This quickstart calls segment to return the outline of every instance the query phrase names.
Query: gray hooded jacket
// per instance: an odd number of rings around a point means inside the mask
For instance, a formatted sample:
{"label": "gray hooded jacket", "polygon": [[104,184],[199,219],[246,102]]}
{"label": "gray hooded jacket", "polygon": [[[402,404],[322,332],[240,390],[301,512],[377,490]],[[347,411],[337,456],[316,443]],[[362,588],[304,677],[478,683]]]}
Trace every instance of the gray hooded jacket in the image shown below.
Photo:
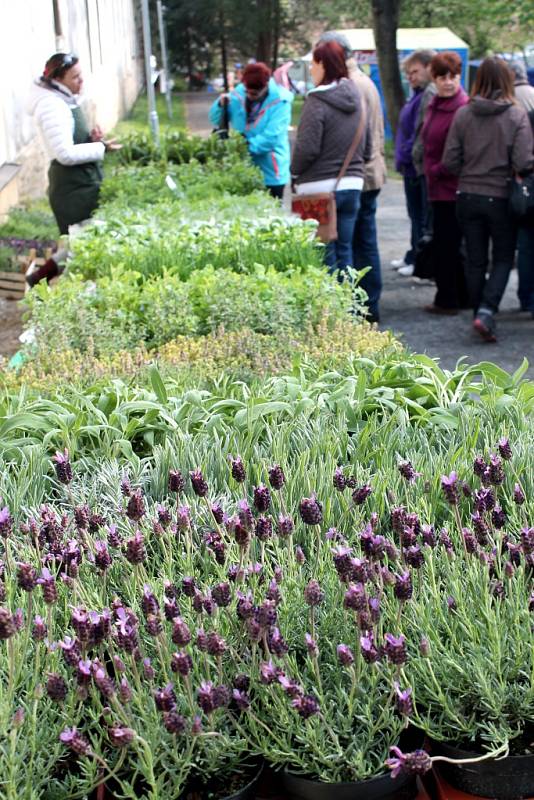
{"label": "gray hooded jacket", "polygon": [[459,177],[459,192],[506,198],[509,193],[510,180],[513,172],[522,173],[529,171],[533,163],[533,152],[532,134],[526,111],[516,103],[498,98],[492,99],[475,96],[469,103],[457,111],[448,135],[442,160],[443,167]]}
{"label": "gray hooded jacket", "polygon": [[[291,172],[297,184],[337,178],[353,140],[363,112],[361,95],[353,82],[344,78],[333,88],[311,90],[304,104],[291,164]],[[347,176],[364,177],[364,163],[370,159],[372,152],[372,144],[368,119],[364,125],[363,134],[345,174]]]}

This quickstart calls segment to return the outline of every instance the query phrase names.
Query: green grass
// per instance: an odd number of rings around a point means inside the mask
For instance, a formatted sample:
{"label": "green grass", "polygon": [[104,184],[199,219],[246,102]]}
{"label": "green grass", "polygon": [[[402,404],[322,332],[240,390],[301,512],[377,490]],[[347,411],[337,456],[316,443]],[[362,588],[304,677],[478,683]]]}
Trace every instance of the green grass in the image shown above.
{"label": "green grass", "polygon": [[[144,94],[139,96],[130,113],[126,118],[118,123],[113,132],[119,139],[121,135],[147,130],[149,130],[148,113],[148,103],[147,96]],[[160,128],[162,131],[180,128],[186,128],[185,106],[182,100],[176,96],[172,96],[172,111],[173,115],[172,120],[168,119],[166,100],[165,95],[156,94],[156,110],[158,115]]]}

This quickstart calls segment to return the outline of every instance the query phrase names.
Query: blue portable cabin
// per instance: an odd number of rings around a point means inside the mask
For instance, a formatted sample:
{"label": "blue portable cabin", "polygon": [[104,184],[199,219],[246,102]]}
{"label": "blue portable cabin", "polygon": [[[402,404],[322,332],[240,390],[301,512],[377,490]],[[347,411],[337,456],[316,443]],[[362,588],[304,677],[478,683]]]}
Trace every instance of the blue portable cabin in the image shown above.
{"label": "blue portable cabin", "polygon": [[[462,84],[467,90],[469,51],[468,44],[455,34],[447,27],[440,28],[398,28],[397,33],[397,50],[400,64],[413,50],[426,49],[432,49],[437,51],[452,50],[458,53],[462,60]],[[337,30],[344,35],[352,47],[354,56],[363,70],[368,73],[377,86],[383,106],[386,131],[386,136],[391,137],[391,130],[387,117],[377,60],[373,29],[369,28]],[[310,51],[301,61],[308,66],[312,56]],[[409,95],[409,87],[401,70],[406,97]],[[308,70],[305,68],[307,83],[309,79]]]}

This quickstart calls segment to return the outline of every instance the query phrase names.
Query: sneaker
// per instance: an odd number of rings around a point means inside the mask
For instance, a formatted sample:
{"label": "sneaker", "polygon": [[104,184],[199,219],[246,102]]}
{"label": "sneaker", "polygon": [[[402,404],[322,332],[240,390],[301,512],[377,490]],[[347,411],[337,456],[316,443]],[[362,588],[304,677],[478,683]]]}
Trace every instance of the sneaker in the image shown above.
{"label": "sneaker", "polygon": [[400,259],[395,259],[390,262],[390,265],[392,269],[397,270],[408,265],[406,263],[403,258]]}
{"label": "sneaker", "polygon": [[398,274],[404,277],[412,277],[414,272],[414,265],[409,264],[411,265],[405,265],[399,268],[398,270]]}
{"label": "sneaker", "polygon": [[478,313],[473,321],[473,327],[486,342],[491,343],[497,343],[496,328],[494,317],[491,312],[482,311]]}

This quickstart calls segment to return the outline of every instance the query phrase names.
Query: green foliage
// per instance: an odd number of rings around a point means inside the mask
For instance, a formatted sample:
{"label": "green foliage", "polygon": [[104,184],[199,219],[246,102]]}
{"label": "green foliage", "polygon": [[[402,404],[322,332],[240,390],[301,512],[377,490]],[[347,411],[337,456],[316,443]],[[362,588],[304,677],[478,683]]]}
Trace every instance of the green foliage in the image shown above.
{"label": "green foliage", "polygon": [[31,240],[54,241],[59,237],[59,232],[54,218],[46,200],[34,201],[23,206],[12,208],[6,221],[0,225],[0,238],[15,238]]}
{"label": "green foliage", "polygon": [[17,251],[12,247],[0,246],[0,271],[8,271],[10,272],[15,271],[15,272],[19,271],[19,266],[16,260]]}

